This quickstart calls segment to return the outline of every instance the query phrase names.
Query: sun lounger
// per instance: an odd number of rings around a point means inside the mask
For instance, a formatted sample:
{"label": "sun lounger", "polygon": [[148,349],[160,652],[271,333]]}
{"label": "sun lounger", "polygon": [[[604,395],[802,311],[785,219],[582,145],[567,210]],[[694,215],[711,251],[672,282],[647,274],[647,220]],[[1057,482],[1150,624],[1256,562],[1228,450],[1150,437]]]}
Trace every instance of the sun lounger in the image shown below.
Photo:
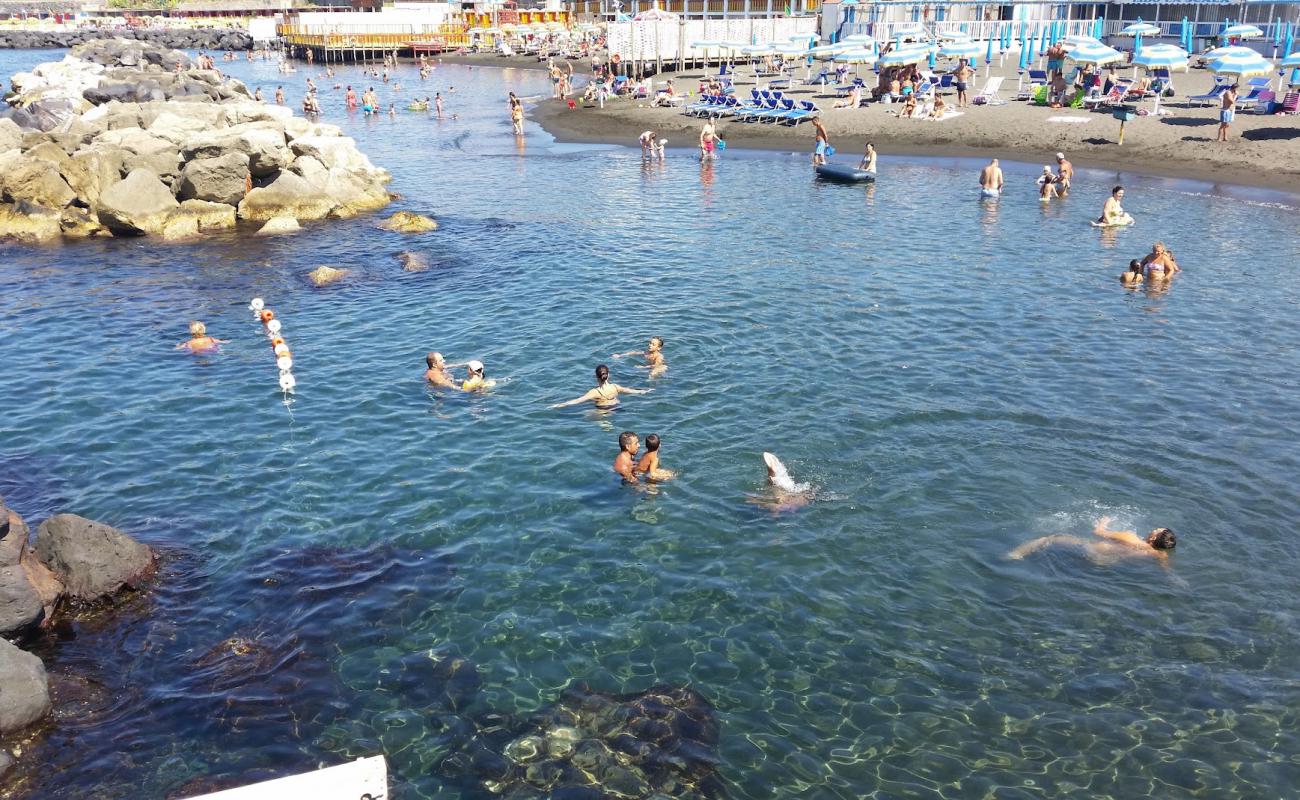
{"label": "sun lounger", "polygon": [[1237,99],[1237,108],[1243,110],[1253,108],[1261,101],[1261,95],[1268,89],[1258,86],[1252,86],[1248,94]]}
{"label": "sun lounger", "polygon": [[1300,113],[1300,92],[1296,91],[1289,91],[1285,96],[1281,104],[1278,109],[1277,113],[1290,115]]}
{"label": "sun lounger", "polygon": [[983,88],[975,96],[971,101],[975,104],[981,104],[996,105],[1005,104],[1007,101],[999,97],[998,93],[1004,80],[1002,76],[989,77]]}
{"label": "sun lounger", "polygon": [[788,114],[781,120],[782,124],[793,126],[797,126],[799,123],[813,118],[820,114],[820,110],[810,101],[801,101],[799,108]]}
{"label": "sun lounger", "polygon": [[1048,83],[1047,74],[1045,70],[1029,70],[1027,74],[1028,84],[1019,90],[1016,96],[1016,100],[1028,100],[1037,98],[1039,87],[1045,87]]}
{"label": "sun lounger", "polygon": [[1194,103],[1205,105],[1210,105],[1218,101],[1223,92],[1227,90],[1228,84],[1225,82],[1217,82],[1208,92],[1200,95],[1191,95],[1186,97],[1186,105],[1190,107]]}

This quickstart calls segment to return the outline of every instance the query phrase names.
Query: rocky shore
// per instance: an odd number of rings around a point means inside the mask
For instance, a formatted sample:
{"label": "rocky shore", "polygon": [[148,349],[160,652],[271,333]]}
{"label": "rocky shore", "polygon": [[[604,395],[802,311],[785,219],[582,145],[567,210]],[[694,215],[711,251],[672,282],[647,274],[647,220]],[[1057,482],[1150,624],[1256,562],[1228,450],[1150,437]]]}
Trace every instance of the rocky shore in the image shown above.
{"label": "rocky shore", "polygon": [[[153,573],[156,558],[151,549],[112,527],[71,514],[57,514],[42,522],[33,541],[26,521],[0,500],[0,635],[14,639],[50,623],[57,617],[110,600],[124,589],[136,587]],[[42,660],[5,639],[0,638],[0,736],[8,736],[40,722],[51,710],[50,689]],[[13,763],[9,754],[0,751],[0,776],[7,772]]]}
{"label": "rocky shore", "polygon": [[0,49],[43,49],[68,48],[97,39],[117,37],[136,40],[167,48],[243,51],[253,49],[253,39],[246,31],[235,29],[202,28],[190,29],[140,29],[91,27],[60,31],[14,30],[0,31]]}
{"label": "rocky shore", "polygon": [[260,224],[276,220],[271,230],[295,230],[294,221],[345,218],[388,205],[390,173],[373,165],[337,127],[294,116],[291,109],[255,101],[242,83],[222,76],[217,69],[198,69],[184,53],[135,40],[95,40],[76,47],[63,61],[44,64],[12,78],[14,92],[6,98],[12,107],[0,114],[0,238],[38,243],[64,237],[157,235],[169,240],[193,239],[208,231],[233,228],[239,219]]}

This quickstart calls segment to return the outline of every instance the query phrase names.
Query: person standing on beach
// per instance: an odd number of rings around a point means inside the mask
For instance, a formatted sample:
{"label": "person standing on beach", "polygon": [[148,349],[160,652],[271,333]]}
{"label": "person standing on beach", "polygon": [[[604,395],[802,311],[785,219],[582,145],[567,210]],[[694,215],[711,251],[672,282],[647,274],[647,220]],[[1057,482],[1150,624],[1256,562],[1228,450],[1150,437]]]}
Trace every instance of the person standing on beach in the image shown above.
{"label": "person standing on beach", "polygon": [[957,104],[959,108],[968,106],[967,93],[968,82],[973,75],[974,71],[965,59],[961,59],[957,69],[954,74],[954,83],[957,95]]}
{"label": "person standing on beach", "polygon": [[983,168],[980,174],[979,181],[982,191],[991,196],[996,196],[1000,194],[1004,184],[1004,177],[999,165],[999,161],[995,157],[987,166]]}
{"label": "person standing on beach", "polygon": [[1238,95],[1238,84],[1233,84],[1221,95],[1221,104],[1220,122],[1216,141],[1226,142],[1229,127],[1235,116],[1235,106]]}
{"label": "person standing on beach", "polygon": [[1056,159],[1058,166],[1056,181],[1058,191],[1061,196],[1066,195],[1070,189],[1073,172],[1073,165],[1067,160],[1061,151],[1056,154]]}
{"label": "person standing on beach", "polygon": [[827,151],[829,147],[828,135],[819,117],[813,117],[813,123],[815,134],[815,147],[812,159],[813,166],[825,165],[826,161]]}

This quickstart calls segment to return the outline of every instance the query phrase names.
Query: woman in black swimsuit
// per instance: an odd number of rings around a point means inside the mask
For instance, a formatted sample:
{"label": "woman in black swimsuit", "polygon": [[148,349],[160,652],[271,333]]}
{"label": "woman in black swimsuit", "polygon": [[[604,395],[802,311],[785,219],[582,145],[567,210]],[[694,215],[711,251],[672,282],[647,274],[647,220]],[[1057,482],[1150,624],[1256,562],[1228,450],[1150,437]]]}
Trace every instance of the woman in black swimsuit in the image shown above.
{"label": "woman in black swimsuit", "polygon": [[578,398],[552,405],[551,408],[560,408],[578,404],[588,401],[594,401],[598,408],[610,408],[618,404],[618,394],[647,394],[651,389],[636,389],[625,387],[612,383],[609,379],[609,371],[607,365],[601,364],[595,370],[597,386]]}

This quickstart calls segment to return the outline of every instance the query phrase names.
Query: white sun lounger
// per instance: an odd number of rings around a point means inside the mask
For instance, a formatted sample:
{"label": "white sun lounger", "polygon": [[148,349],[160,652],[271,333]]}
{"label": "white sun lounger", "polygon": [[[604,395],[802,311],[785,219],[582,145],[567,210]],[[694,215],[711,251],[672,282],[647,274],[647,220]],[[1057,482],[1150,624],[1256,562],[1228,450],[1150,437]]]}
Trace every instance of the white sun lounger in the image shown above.
{"label": "white sun lounger", "polygon": [[983,98],[985,103],[991,105],[996,105],[1007,104],[1006,100],[999,97],[998,93],[1004,80],[1002,76],[989,77],[985,85],[973,99],[973,102],[978,103],[979,99]]}

